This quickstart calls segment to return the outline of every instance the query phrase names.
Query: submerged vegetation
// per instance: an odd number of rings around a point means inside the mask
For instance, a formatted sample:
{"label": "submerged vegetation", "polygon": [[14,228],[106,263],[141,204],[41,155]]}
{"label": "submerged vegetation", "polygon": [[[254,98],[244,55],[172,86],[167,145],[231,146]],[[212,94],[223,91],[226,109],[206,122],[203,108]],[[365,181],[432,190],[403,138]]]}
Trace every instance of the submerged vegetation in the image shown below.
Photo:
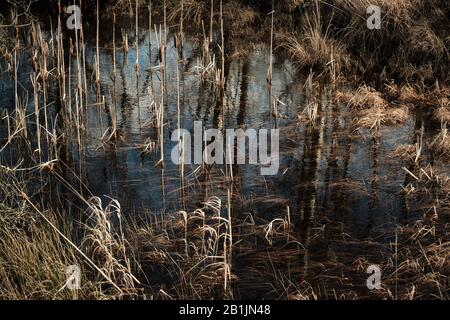
{"label": "submerged vegetation", "polygon": [[[141,0],[75,1],[83,13],[81,29],[68,29],[66,7],[74,1],[45,0],[41,1],[9,1],[0,9],[0,210],[0,299],[353,299],[448,299],[450,270],[449,203],[450,113],[450,2],[435,0],[275,0]],[[190,126],[197,118],[222,130],[228,126],[281,128],[281,168],[278,176],[266,179],[238,165],[171,165],[169,141],[174,130]],[[381,289],[371,291],[366,288],[367,266],[378,264],[383,273]],[[366,24],[368,6],[377,4],[382,10],[382,29],[369,31]],[[81,272],[81,288],[72,289],[67,266],[77,266]]]}

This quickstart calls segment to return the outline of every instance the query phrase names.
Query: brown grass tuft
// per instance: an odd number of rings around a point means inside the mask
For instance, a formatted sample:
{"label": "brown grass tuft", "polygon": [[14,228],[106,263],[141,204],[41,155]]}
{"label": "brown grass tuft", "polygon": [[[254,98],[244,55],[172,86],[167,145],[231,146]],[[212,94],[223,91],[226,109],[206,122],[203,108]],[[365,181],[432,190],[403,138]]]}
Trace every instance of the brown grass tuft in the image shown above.
{"label": "brown grass tuft", "polygon": [[365,128],[373,130],[377,130],[383,125],[395,125],[404,123],[409,117],[409,113],[408,108],[404,107],[394,108],[388,108],[377,106],[369,109],[364,110],[360,111],[357,117],[354,121],[355,126],[359,128]]}
{"label": "brown grass tuft", "polygon": [[433,114],[433,119],[441,123],[450,123],[450,110],[446,107],[443,106],[436,109]]}
{"label": "brown grass tuft", "polygon": [[438,37],[426,22],[421,23],[413,26],[410,30],[409,36],[406,42],[407,46],[407,55],[409,61],[413,61],[419,64],[425,61],[432,61],[436,63],[440,63],[447,54],[445,46],[443,40]]}
{"label": "brown grass tuft", "polygon": [[434,153],[440,157],[446,157],[450,156],[450,137],[446,128],[444,128],[429,145],[430,150]]}
{"label": "brown grass tuft", "polygon": [[387,107],[387,101],[382,97],[381,93],[377,91],[371,87],[365,85],[357,89],[356,93],[346,92],[336,92],[335,98],[338,102],[347,103],[348,106],[354,109],[375,108],[382,109]]}

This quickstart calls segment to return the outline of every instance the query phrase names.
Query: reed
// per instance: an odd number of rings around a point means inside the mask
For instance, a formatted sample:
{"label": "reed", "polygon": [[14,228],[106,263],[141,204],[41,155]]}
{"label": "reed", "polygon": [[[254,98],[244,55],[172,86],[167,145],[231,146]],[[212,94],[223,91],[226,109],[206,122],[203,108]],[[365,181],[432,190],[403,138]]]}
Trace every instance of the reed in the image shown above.
{"label": "reed", "polygon": [[[83,29],[66,32],[59,0],[56,20],[50,19],[49,33],[36,18],[14,11],[9,25],[0,15],[0,50],[10,75],[12,104],[2,109],[0,157],[0,299],[227,299],[252,297],[278,299],[343,299],[354,298],[415,299],[429,298],[448,299],[447,278],[448,234],[445,229],[450,179],[444,168],[450,153],[448,90],[445,77],[447,39],[430,23],[412,24],[425,3],[414,0],[394,4],[376,1],[385,11],[386,24],[395,32],[362,32],[351,14],[365,8],[366,0],[334,2],[331,7],[318,0],[272,2],[271,12],[267,15],[267,5],[254,2],[186,0],[154,3],[163,21],[152,25],[153,1],[147,1],[149,53],[154,32],[158,51],[157,59],[149,58],[149,67],[140,78],[139,39],[139,1],[120,0],[103,15],[98,0],[95,14],[84,25],[96,26],[95,43],[86,38]],[[171,134],[174,124],[179,131],[186,119],[209,119],[222,130],[227,124],[243,125],[247,119],[259,126],[267,113],[248,114],[252,101],[247,94],[264,92],[264,79],[253,79],[260,71],[245,51],[270,32],[269,65],[262,68],[269,90],[270,125],[273,117],[284,138],[282,177],[254,178],[250,170],[233,167],[230,148],[226,165],[188,165],[185,161],[184,135],[178,136],[179,181],[165,158],[165,134]],[[353,240],[344,223],[334,224],[324,214],[324,202],[330,200],[343,207],[368,200],[371,210],[379,210],[380,191],[391,185],[390,175],[382,176],[379,169],[387,145],[399,161],[389,161],[383,173],[404,160],[403,172],[395,172],[396,180],[404,178],[401,193],[393,195],[412,222],[395,225],[384,238],[396,237],[391,243]],[[135,162],[135,148],[140,151],[142,170],[155,163],[160,166],[160,209],[154,210],[145,204],[138,208],[133,197],[122,207],[120,202],[107,196],[100,198],[90,192],[104,177],[106,194],[130,194],[135,186],[128,155]],[[352,262],[341,248],[350,245],[356,249],[376,246],[383,271],[383,288],[376,292],[360,291],[347,276],[362,272],[375,256],[359,255]],[[107,69],[100,67],[100,24],[112,11],[112,84],[103,76]],[[132,26],[122,31],[123,62],[116,61],[116,15],[121,18],[128,13]],[[82,290],[69,291],[65,267],[79,265],[83,274]],[[134,29],[136,83],[129,88],[128,31]],[[292,183],[295,201],[271,192],[281,183]],[[88,159],[97,153],[105,159],[103,172],[90,169]],[[354,160],[356,144],[359,155],[371,157],[374,166],[367,169]],[[398,147],[391,142],[397,130],[410,135],[407,144]],[[355,165],[370,177],[368,182],[353,180],[349,175]],[[432,1],[427,5],[436,12],[438,23],[448,18],[437,13],[448,6]],[[316,244],[325,245],[329,259],[321,259],[313,249]],[[171,30],[179,53],[176,62],[172,59],[177,52],[166,43]],[[30,73],[25,81],[20,73],[29,53]],[[289,49],[290,59],[276,59],[279,48]],[[141,107],[145,103],[148,122],[141,128]],[[200,88],[190,98],[182,95],[198,82]],[[297,86],[303,69],[307,78],[305,86]],[[180,192],[179,210],[169,205]],[[200,38],[184,37],[192,28]],[[299,70],[282,70],[292,62]],[[100,126],[100,135],[92,132],[93,126]],[[176,72],[176,83],[171,84],[172,70]],[[190,56],[184,61],[183,45]],[[214,108],[205,107],[211,100],[216,103]],[[339,291],[329,289],[339,282]],[[380,71],[382,60],[387,66]]]}
{"label": "reed", "polygon": [[[185,159],[184,138],[182,134],[179,137],[180,142],[179,145],[179,156],[181,160],[181,164],[179,168],[180,172],[180,183],[181,197],[182,199],[181,204],[183,208],[185,207],[184,200],[184,191],[185,169]],[[178,132],[181,132],[181,109],[180,82],[180,78],[179,61],[177,60],[176,72],[177,88],[177,126]]]}
{"label": "reed", "polygon": [[[266,78],[270,88],[271,88],[272,84],[273,70],[273,44],[274,24],[274,1],[272,0],[272,11],[268,14],[271,15],[271,20],[270,39],[270,44],[269,63],[269,67],[267,72],[267,76]],[[270,94],[270,98],[272,96],[271,92]]]}
{"label": "reed", "polygon": [[114,11],[113,16],[112,37],[113,55],[113,84],[115,89],[116,73],[117,75],[116,68],[116,39],[115,41],[116,33],[116,14]]}
{"label": "reed", "polygon": [[163,0],[163,12],[164,30],[164,34],[163,43],[166,48],[167,44],[167,9],[166,0]]}
{"label": "reed", "polygon": [[122,40],[123,44],[122,47],[125,55],[128,54],[129,50],[128,38],[128,34],[126,31],[123,35],[123,42]]}
{"label": "reed", "polygon": [[181,8],[180,25],[180,49],[182,53],[184,38],[184,0],[181,0]]}
{"label": "reed", "polygon": [[148,30],[149,48],[149,53],[151,50],[151,44],[152,26],[152,0],[149,0],[148,9]]}
{"label": "reed", "polygon": [[[82,66],[83,84],[84,88],[83,92],[85,93],[84,98],[84,106],[82,109],[82,115],[84,115],[84,108],[86,108],[88,104],[88,85],[87,81],[86,56],[86,44],[84,40],[84,30],[83,23],[81,23],[79,32],[80,36],[80,40],[81,48],[80,47]],[[82,0],[80,0],[80,7],[82,4]],[[79,96],[82,97],[82,95]],[[100,73],[99,76],[100,78]],[[83,119],[84,121],[84,116]]]}
{"label": "reed", "polygon": [[101,93],[100,92],[100,62],[99,35],[99,27],[100,23],[99,12],[99,1],[97,0],[96,13],[96,56],[94,64],[95,68],[95,75],[94,73],[95,79],[95,84],[97,88],[97,94]]}
{"label": "reed", "polygon": [[225,49],[224,30],[223,9],[223,0],[220,0],[220,21],[221,41],[221,65],[220,84],[220,88],[222,92],[224,91],[225,87],[225,56],[226,52]]}
{"label": "reed", "polygon": [[81,133],[83,105],[83,88],[81,64],[79,41],[78,31],[75,29],[75,44],[76,54],[77,76],[77,86],[75,94],[75,121],[77,136],[78,153],[80,157],[82,152]]}
{"label": "reed", "polygon": [[214,0],[211,0],[210,9],[210,22],[209,39],[209,40],[210,45],[213,41],[213,37],[214,17]]}
{"label": "reed", "polygon": [[[36,126],[36,137],[38,149],[37,150],[39,159],[39,163],[41,163],[42,159],[41,140],[40,116],[40,115],[38,91],[37,86],[38,85],[37,80],[37,76],[35,71],[31,77],[31,82],[33,86],[33,97],[34,97],[33,101],[34,105],[35,120]],[[9,135],[8,134],[8,139],[10,139]]]}
{"label": "reed", "polygon": [[135,42],[136,58],[135,65],[136,73],[138,76],[140,72],[139,59],[139,29],[138,25],[139,21],[139,16],[138,5],[139,1],[137,0],[136,0],[135,5]]}

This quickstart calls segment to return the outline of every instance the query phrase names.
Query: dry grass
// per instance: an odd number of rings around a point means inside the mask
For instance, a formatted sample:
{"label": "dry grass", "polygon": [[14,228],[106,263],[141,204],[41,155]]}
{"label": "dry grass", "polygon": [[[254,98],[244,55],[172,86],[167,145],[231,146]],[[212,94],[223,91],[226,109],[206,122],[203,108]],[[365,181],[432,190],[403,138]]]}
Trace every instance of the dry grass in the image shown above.
{"label": "dry grass", "polygon": [[[1,204],[0,209],[1,216],[0,221],[0,276],[0,299],[70,299],[77,298],[78,294],[64,288],[67,279],[66,268],[71,265],[80,265],[75,252],[60,242],[59,235],[49,228],[31,211],[25,208],[21,209],[5,207]],[[89,282],[85,282],[86,289],[90,286],[90,290],[94,289]],[[47,212],[48,217],[53,214]]]}
{"label": "dry grass", "polygon": [[431,107],[442,107],[449,108],[449,86],[440,86],[438,82],[429,87],[422,84],[413,83],[409,83],[402,85],[390,83],[386,84],[384,92],[389,99],[397,102],[403,104],[425,105]]}
{"label": "dry grass", "polygon": [[340,71],[341,66],[345,65],[345,54],[343,46],[325,35],[317,29],[313,29],[304,32],[301,36],[295,35],[291,35],[282,40],[281,46],[287,50],[292,59],[293,59],[300,69],[307,68],[305,69],[311,68],[321,70],[327,70],[331,63],[334,63],[337,70]]}
{"label": "dry grass", "polygon": [[450,156],[450,135],[449,137],[447,128],[445,128],[441,130],[441,131],[429,145],[430,150],[434,153],[440,157],[446,157]]}
{"label": "dry grass", "polygon": [[85,251],[97,265],[101,266],[103,272],[120,288],[120,292],[112,292],[121,295],[134,295],[138,293],[135,286],[139,282],[132,273],[132,262],[128,255],[130,248],[128,243],[125,238],[123,228],[123,220],[120,205],[116,200],[112,200],[106,207],[103,207],[101,198],[95,197],[88,201],[89,207],[87,213],[89,217],[85,226],[85,234],[81,242],[81,246]]}
{"label": "dry grass", "polygon": [[318,117],[319,115],[318,113],[318,109],[319,105],[315,102],[310,102],[305,108],[302,113],[298,115],[299,120],[304,123],[309,124],[316,126]]}
{"label": "dry grass", "polygon": [[422,168],[416,165],[413,171],[409,173],[413,180],[405,189],[408,208],[414,208],[419,204],[427,209],[421,219],[404,226],[397,228],[398,244],[392,243],[393,249],[393,254],[384,267],[384,273],[386,277],[386,285],[397,288],[397,292],[389,291],[388,293],[391,298],[405,299],[409,300],[418,299],[437,299],[448,300],[450,294],[448,285],[450,252],[449,247],[450,243],[447,219],[449,214],[448,195],[450,188],[450,179],[445,173],[441,173],[431,166]]}
{"label": "dry grass", "polygon": [[[40,211],[31,201],[25,193],[27,188],[25,180],[21,180],[16,170],[2,167],[0,173],[2,183],[0,189],[5,201],[0,207],[0,257],[0,273],[3,277],[0,281],[0,297],[7,299],[112,299],[135,296],[137,291],[134,284],[139,282],[132,273],[130,260],[127,255],[128,246],[119,223],[119,232],[115,231],[110,216],[113,214],[120,215],[120,209],[114,201],[103,210],[97,198],[88,204],[91,215],[88,226],[83,224],[78,230],[72,220],[67,217],[65,212],[59,213],[50,210]],[[81,288],[75,291],[69,287],[67,269],[74,264],[81,270]],[[77,241],[76,236],[82,229],[86,233]]]}
{"label": "dry grass", "polygon": [[[209,15],[210,9],[210,0],[184,0],[183,4],[184,10],[183,16],[186,21],[193,22],[197,27],[201,27],[202,20],[206,20]],[[170,3],[168,3],[168,10],[169,14],[167,17],[169,22],[178,23],[180,19],[182,13],[181,8],[180,1],[173,1]]]}
{"label": "dry grass", "polygon": [[433,114],[433,119],[441,123],[450,123],[450,110],[446,107],[443,106],[436,109]]}
{"label": "dry grass", "polygon": [[400,88],[399,100],[406,102],[410,102],[412,103],[420,101],[422,99],[422,95],[415,89],[411,86],[409,85],[405,85]]}
{"label": "dry grass", "polygon": [[[53,229],[31,208],[21,201],[17,189],[18,180],[14,177],[14,173],[0,167],[1,192],[3,202],[0,206],[0,292],[1,299],[62,299],[101,298],[102,294],[97,289],[94,283],[84,276],[82,280],[83,290],[78,292],[70,290],[66,287],[67,276],[66,270],[69,265],[76,265],[80,267],[84,275],[89,274],[89,269],[84,269],[82,261],[75,250],[62,242],[59,234]],[[60,226],[62,231],[70,237],[73,228],[67,221],[61,220],[59,214],[46,210],[45,215],[52,221]]]}
{"label": "dry grass", "polygon": [[359,111],[356,118],[354,120],[354,125],[358,128],[365,128],[377,131],[381,126],[386,125],[396,125],[401,124],[409,119],[409,111],[407,107],[394,108],[372,107],[372,108]]}
{"label": "dry grass", "polygon": [[207,299],[216,297],[231,298],[230,285],[234,278],[232,273],[230,260],[232,249],[229,245],[231,241],[228,220],[220,216],[221,208],[221,200],[214,197],[205,203],[204,207],[189,213],[182,211],[176,213],[163,220],[158,220],[134,226],[132,234],[136,252],[141,258],[146,269],[157,270],[164,270],[172,279],[172,286],[161,287],[156,294],[162,298],[193,299]]}
{"label": "dry grass", "polygon": [[[72,120],[63,119],[64,125],[44,128],[35,138],[31,118],[40,120],[39,114],[29,114],[25,103],[18,99],[14,112],[8,115],[8,140],[0,151],[10,149],[21,156],[16,168],[0,165],[0,299],[123,299],[127,298],[188,299],[238,298],[243,291],[262,297],[289,299],[360,298],[350,285],[337,294],[329,294],[335,282],[346,283],[348,279],[341,270],[355,270],[332,257],[322,264],[307,257],[315,246],[306,240],[324,244],[330,225],[317,225],[305,241],[291,222],[289,199],[267,194],[246,199],[237,189],[228,196],[228,207],[223,206],[220,197],[212,196],[199,208],[188,211],[148,213],[128,224],[119,202],[91,196],[83,182],[61,158],[61,148],[67,147],[69,153],[78,151],[78,158],[82,163],[83,141],[87,136],[85,115],[88,86],[80,77],[87,72],[79,65],[85,58],[80,41],[76,39],[76,51],[78,78],[72,85],[77,91],[70,106],[76,108],[76,112],[68,111]],[[386,83],[389,68],[404,78],[433,82],[434,86],[427,87],[424,83],[389,83],[382,93],[365,84],[353,92],[337,92],[334,99],[347,105],[354,116],[354,126],[379,132],[380,127],[405,123],[410,117],[408,106],[392,107],[404,103],[418,103],[436,108],[432,117],[441,123],[443,129],[429,145],[430,150],[441,158],[450,155],[450,142],[445,124],[450,120],[449,88],[440,86],[436,73],[438,64],[444,69],[448,61],[449,37],[442,34],[430,22],[422,21],[415,26],[416,17],[426,3],[422,0],[362,0],[352,1],[285,0],[276,3],[275,20],[282,23],[287,14],[291,28],[299,17],[302,28],[287,32],[282,24],[275,25],[280,43],[300,69],[313,69],[336,76],[355,67],[363,73],[370,73],[371,67],[389,64],[382,72],[375,73]],[[438,175],[430,168],[415,167],[405,174],[414,181],[404,187],[406,207],[414,209],[425,206],[429,210],[423,219],[400,230],[402,249],[386,263],[387,284],[395,285],[400,277],[406,284],[397,297],[406,299],[429,297],[448,299],[448,267],[449,253],[448,224],[437,223],[448,215],[449,178],[445,175]],[[259,10],[261,2],[224,1],[223,12],[227,42],[219,44],[204,35],[198,66],[200,79],[210,75],[216,83],[225,82],[217,68],[215,55],[225,45],[227,59],[242,57],[244,50],[238,52],[236,39],[242,36],[247,44],[263,36],[268,12]],[[66,67],[59,60],[64,53],[54,54],[43,38],[34,47],[33,65],[40,73],[36,77],[36,111],[42,98],[45,103],[40,117],[54,125],[57,121],[44,109],[53,103],[44,92],[56,83],[59,89],[65,88],[64,77],[54,76]],[[150,107],[160,139],[157,143],[150,138],[135,146],[145,153],[153,153],[158,145],[164,155],[164,105],[170,103],[163,100]],[[211,9],[209,0],[184,0],[183,19],[204,28]],[[321,104],[311,71],[306,95],[310,101],[298,118],[307,124],[316,125]],[[367,197],[370,192],[364,182],[341,178],[326,182],[329,188]],[[381,6],[384,18],[382,31],[368,33],[365,26],[366,8],[372,4]],[[418,166],[421,160],[421,144],[399,146],[394,153]],[[122,137],[117,127],[116,110],[110,107],[108,128],[102,137],[104,142],[114,143]],[[82,273],[82,290],[75,291],[68,288],[66,269],[70,265],[80,266]],[[119,0],[105,14],[133,15],[134,1]],[[19,49],[12,53],[4,48],[7,34],[0,26],[0,54],[4,55],[13,76],[12,57]],[[182,13],[179,1],[168,1],[170,22],[178,24]],[[278,209],[280,213],[266,221],[255,215],[257,205]],[[159,34],[161,83],[164,83],[165,42]],[[70,197],[56,200],[61,194],[52,194],[55,183],[61,184]],[[46,141],[49,148],[34,150],[35,139]],[[78,141],[72,145],[72,127],[79,128]],[[304,261],[305,266],[293,265],[286,268],[286,260]],[[351,246],[344,231],[335,233],[344,239],[344,245]],[[124,50],[128,52],[128,34],[124,33]],[[384,297],[393,298],[392,292],[383,288]],[[319,284],[308,283],[305,278],[322,280]],[[69,200],[72,212],[52,208],[66,208]],[[393,258],[400,262],[391,273]],[[136,7],[145,7],[148,1],[139,1]],[[217,0],[213,20],[217,25]],[[58,60],[57,72],[52,67],[53,60]],[[195,172],[188,180],[199,180]],[[32,166],[25,169],[23,158]],[[102,77],[97,73],[97,86]]]}
{"label": "dry grass", "polygon": [[312,12],[306,12],[303,17],[304,23],[300,34],[288,34],[282,33],[278,35],[279,40],[281,47],[285,49],[300,69],[317,69],[321,71],[331,70],[333,72],[339,73],[341,69],[348,66],[348,58],[346,53],[344,44],[332,38],[330,31],[330,26],[324,28],[322,25],[322,18],[320,10],[319,3],[315,1]]}
{"label": "dry grass", "polygon": [[[438,65],[443,59],[448,59],[448,53],[445,47],[443,40],[435,34],[435,33],[426,22],[423,22],[413,26],[410,30],[409,36],[406,42],[408,44],[407,51],[407,56],[410,61],[415,61],[419,63],[422,61],[432,61]],[[421,59],[418,62],[417,59]]]}
{"label": "dry grass", "polygon": [[388,105],[387,101],[383,98],[381,93],[375,90],[374,88],[365,85],[358,88],[357,92],[345,92],[337,91],[335,95],[336,101],[342,103],[346,103],[350,108],[358,110],[369,108],[376,108],[381,110],[387,107]]}
{"label": "dry grass", "polygon": [[335,5],[344,10],[349,14],[359,13],[356,15],[363,15],[370,5],[375,5],[380,7],[383,14],[384,18],[388,20],[387,22],[398,28],[406,28],[410,26],[415,22],[411,19],[413,15],[423,2],[422,0],[403,0],[399,1],[379,0],[345,0],[341,1],[336,1]]}
{"label": "dry grass", "polygon": [[279,1],[279,5],[283,8],[287,10],[288,12],[292,12],[297,8],[302,5],[307,1],[303,0],[282,0],[284,1]]}
{"label": "dry grass", "polygon": [[414,161],[417,157],[417,149],[416,145],[412,144],[404,144],[406,145],[401,145],[396,148],[394,152],[394,156],[401,159],[415,162]]}

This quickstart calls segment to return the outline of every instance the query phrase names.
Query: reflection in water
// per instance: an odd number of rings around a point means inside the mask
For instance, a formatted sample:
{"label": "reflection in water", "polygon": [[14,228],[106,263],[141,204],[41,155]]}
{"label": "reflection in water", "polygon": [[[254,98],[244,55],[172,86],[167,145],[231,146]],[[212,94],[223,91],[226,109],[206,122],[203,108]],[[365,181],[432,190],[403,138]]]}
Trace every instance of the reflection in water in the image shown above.
{"label": "reflection in water", "polygon": [[[100,50],[100,95],[96,96],[94,87],[88,88],[85,147],[79,154],[65,145],[61,150],[61,157],[67,165],[64,169],[69,177],[72,170],[78,172],[85,182],[86,188],[78,181],[86,195],[107,196],[118,199],[125,211],[135,214],[157,214],[196,207],[211,195],[220,196],[225,204],[229,184],[226,166],[186,166],[184,182],[180,185],[180,169],[170,162],[170,153],[175,144],[169,139],[177,126],[177,67],[179,71],[181,127],[193,131],[193,121],[202,120],[206,128],[259,128],[272,126],[271,100],[266,80],[269,51],[265,45],[257,46],[246,58],[226,63],[226,88],[223,96],[215,90],[210,79],[199,77],[195,68],[200,55],[197,38],[187,37],[181,55],[174,46],[173,39],[168,42],[165,66],[159,67],[158,48],[149,46],[149,39],[142,35],[139,51],[132,47],[128,53],[116,50],[117,72],[114,76],[112,49]],[[364,246],[342,244],[342,240],[372,240],[384,242],[391,240],[395,224],[409,216],[398,186],[407,182],[401,168],[402,164],[391,156],[396,145],[416,142],[415,131],[424,125],[419,114],[413,121],[394,128],[383,128],[380,136],[372,138],[369,131],[355,137],[351,124],[352,114],[345,106],[334,103],[331,97],[335,88],[318,85],[308,90],[302,77],[296,77],[292,64],[280,57],[275,57],[271,92],[279,100],[277,122],[280,129],[280,170],[276,176],[261,177],[259,167],[247,165],[233,165],[233,193],[236,201],[247,204],[239,214],[244,214],[246,210],[269,221],[284,216],[288,206],[298,235],[298,240],[306,250],[301,254],[294,254],[284,261],[284,268],[302,273],[303,278],[315,280],[318,273],[324,274],[321,264],[334,263],[329,276],[341,275],[356,254],[370,249]],[[154,107],[164,102],[164,167],[154,166],[160,160],[159,148],[153,153],[143,154],[137,146],[158,139],[158,131],[154,124]],[[318,102],[318,117],[315,124],[299,122],[298,115],[312,99]],[[6,73],[1,73],[1,105],[13,106],[13,89]],[[81,204],[63,186],[59,186],[59,193],[67,196],[52,195],[70,212]],[[116,145],[100,143],[105,131],[115,120],[121,137]],[[24,88],[29,88],[29,66],[24,63],[19,66],[20,82]],[[238,266],[237,272],[241,279],[251,276],[245,271],[253,268],[250,262],[246,265],[243,260]],[[89,42],[86,48],[88,67],[94,64],[95,48]],[[70,63],[72,89],[76,79],[77,61],[72,57]],[[136,53],[140,64],[139,75],[135,70]],[[318,232],[325,234],[324,240],[317,237]],[[156,35],[152,34],[151,43],[156,43]],[[0,134],[6,136],[3,123]],[[56,180],[49,190],[56,190]],[[349,279],[355,275],[345,274]]]}

